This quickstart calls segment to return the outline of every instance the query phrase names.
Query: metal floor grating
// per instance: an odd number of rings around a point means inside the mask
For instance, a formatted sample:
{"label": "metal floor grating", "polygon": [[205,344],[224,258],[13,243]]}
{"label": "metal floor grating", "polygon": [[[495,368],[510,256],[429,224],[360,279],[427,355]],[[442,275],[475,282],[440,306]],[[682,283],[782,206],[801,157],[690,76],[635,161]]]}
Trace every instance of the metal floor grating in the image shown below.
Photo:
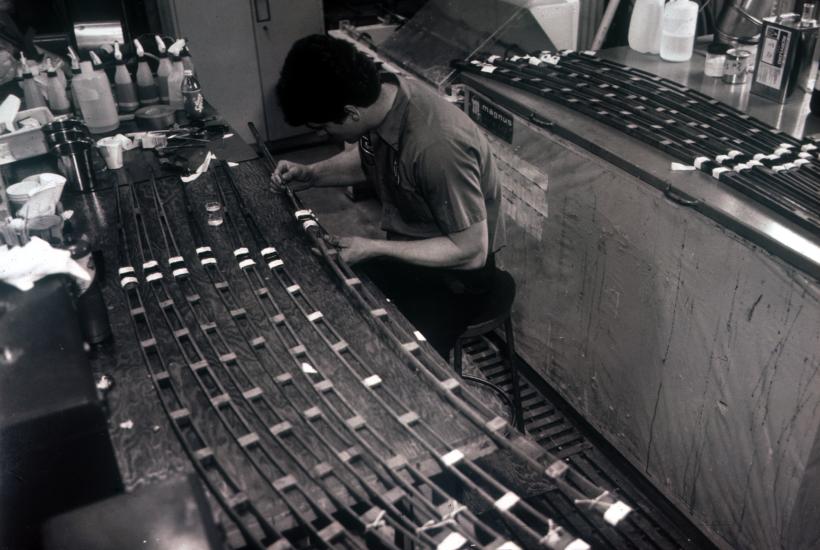
{"label": "metal floor grating", "polygon": [[[591,480],[627,501],[637,511],[636,530],[630,534],[629,540],[614,539],[579,517],[570,519],[569,526],[575,527],[580,535],[590,542],[597,542],[592,547],[629,548],[653,548],[670,549],[674,548],[701,549],[715,548],[713,544],[636,470],[622,456],[613,457],[617,452],[602,440],[589,425],[570,417],[578,414],[568,410],[569,406],[556,395],[547,396],[551,392],[544,381],[531,382],[533,374],[528,366],[519,364],[520,388],[526,432],[544,449],[574,466]],[[489,338],[480,337],[470,341],[464,348],[465,373],[482,376],[512,395],[512,377],[496,342],[502,342],[494,335]]]}

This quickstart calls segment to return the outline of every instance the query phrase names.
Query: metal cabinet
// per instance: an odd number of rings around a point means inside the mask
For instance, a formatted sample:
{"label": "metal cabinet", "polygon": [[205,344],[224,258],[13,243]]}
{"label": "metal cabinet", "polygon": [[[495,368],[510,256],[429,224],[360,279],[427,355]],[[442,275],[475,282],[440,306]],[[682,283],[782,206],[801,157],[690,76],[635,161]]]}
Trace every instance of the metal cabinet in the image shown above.
{"label": "metal cabinet", "polygon": [[246,123],[251,120],[270,141],[305,133],[307,129],[290,127],[285,122],[275,97],[275,86],[286,55],[294,41],[306,35],[324,32],[322,0],[301,0],[297,2],[276,0],[160,0],[159,7],[164,33],[187,38],[194,60],[198,76],[208,100],[246,141],[253,142]]}

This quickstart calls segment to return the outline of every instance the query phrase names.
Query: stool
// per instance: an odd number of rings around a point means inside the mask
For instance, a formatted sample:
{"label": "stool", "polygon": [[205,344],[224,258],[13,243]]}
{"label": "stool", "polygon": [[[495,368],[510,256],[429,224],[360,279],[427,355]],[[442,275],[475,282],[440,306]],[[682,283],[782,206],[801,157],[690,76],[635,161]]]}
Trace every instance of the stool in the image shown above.
{"label": "stool", "polygon": [[[519,374],[514,365],[515,349],[512,323],[511,318],[511,309],[515,298],[516,286],[513,277],[507,272],[496,269],[493,275],[493,283],[491,291],[484,297],[477,312],[472,316],[466,329],[456,340],[453,352],[455,372],[462,378],[481,384],[491,389],[500,395],[513,411],[514,417],[514,426],[520,431],[524,431],[523,411],[520,394],[519,381]],[[463,345],[467,340],[487,334],[504,325],[506,341],[504,353],[504,361],[512,375],[513,393],[512,402],[504,390],[487,380],[462,374]]]}

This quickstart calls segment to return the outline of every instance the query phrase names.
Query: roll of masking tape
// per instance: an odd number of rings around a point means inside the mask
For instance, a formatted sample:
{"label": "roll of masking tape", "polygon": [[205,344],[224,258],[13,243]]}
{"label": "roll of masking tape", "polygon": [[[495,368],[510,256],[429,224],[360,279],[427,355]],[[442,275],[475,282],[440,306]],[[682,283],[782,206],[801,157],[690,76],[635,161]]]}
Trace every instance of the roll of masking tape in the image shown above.
{"label": "roll of masking tape", "polygon": [[175,122],[174,109],[167,105],[152,105],[138,109],[135,113],[138,127],[142,130],[163,130],[172,126]]}

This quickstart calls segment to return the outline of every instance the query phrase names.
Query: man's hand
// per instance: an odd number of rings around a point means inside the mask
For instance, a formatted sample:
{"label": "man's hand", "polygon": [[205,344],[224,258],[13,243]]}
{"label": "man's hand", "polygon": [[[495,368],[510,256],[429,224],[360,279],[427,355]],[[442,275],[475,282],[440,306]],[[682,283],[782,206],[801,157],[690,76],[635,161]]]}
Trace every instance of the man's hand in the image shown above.
{"label": "man's hand", "polygon": [[374,244],[377,242],[370,239],[359,237],[344,237],[339,239],[339,252],[340,258],[348,264],[352,265],[371,258],[377,255]]}
{"label": "man's hand", "polygon": [[311,187],[315,184],[315,171],[311,165],[305,165],[283,160],[278,163],[272,176],[271,180],[275,185],[280,186],[286,185],[292,190],[297,192],[305,190]]}

